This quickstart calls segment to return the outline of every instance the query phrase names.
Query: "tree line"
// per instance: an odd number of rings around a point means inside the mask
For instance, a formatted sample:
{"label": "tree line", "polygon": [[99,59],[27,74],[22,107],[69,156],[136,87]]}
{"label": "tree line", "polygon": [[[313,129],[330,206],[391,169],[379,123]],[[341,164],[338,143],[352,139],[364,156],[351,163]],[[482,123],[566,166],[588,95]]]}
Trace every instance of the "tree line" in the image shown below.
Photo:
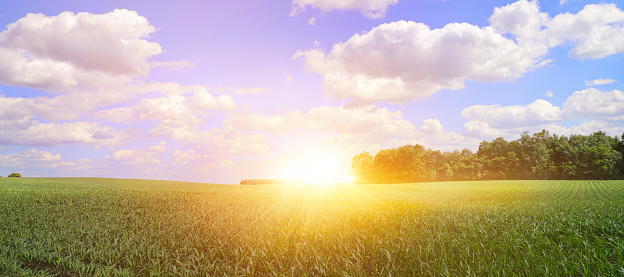
{"label": "tree line", "polygon": [[550,135],[546,129],[531,135],[525,131],[518,140],[508,141],[501,137],[488,141],[482,141],[476,153],[468,149],[443,152],[426,148],[421,145],[407,145],[396,148],[381,150],[374,156],[367,152],[361,153],[352,158],[351,173],[358,183],[395,183],[462,180],[575,179],[624,179],[624,133],[621,138],[608,136],[602,130],[589,135],[574,135],[566,136]]}

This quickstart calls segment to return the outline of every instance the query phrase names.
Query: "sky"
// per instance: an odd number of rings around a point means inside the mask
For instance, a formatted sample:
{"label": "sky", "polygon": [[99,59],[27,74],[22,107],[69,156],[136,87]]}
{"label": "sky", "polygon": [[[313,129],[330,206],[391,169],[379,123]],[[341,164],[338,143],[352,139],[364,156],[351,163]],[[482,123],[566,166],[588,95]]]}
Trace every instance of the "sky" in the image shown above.
{"label": "sky", "polygon": [[544,130],[557,135],[590,134],[599,130],[618,137],[624,133],[624,3],[620,1],[561,0],[557,1],[373,0],[192,1],[188,0],[128,1],[26,0],[0,2],[0,151],[0,176],[18,172],[27,177],[101,177],[155,179],[234,184],[243,179],[285,178],[346,180],[353,155],[366,151],[371,153],[412,143],[443,151],[467,148],[476,151],[481,141],[501,137],[514,141],[525,131],[532,133]]}

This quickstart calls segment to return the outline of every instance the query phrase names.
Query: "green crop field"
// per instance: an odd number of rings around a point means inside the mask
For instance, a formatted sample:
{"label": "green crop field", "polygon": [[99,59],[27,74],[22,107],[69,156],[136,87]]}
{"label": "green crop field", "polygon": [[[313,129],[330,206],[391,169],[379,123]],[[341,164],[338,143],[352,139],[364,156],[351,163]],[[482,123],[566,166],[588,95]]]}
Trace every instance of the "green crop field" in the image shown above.
{"label": "green crop field", "polygon": [[83,178],[0,178],[0,276],[220,276],[227,275],[292,276],[319,275],[342,276],[472,276],[624,276],[624,181],[505,181],[364,185],[276,185],[236,186],[157,181]]}

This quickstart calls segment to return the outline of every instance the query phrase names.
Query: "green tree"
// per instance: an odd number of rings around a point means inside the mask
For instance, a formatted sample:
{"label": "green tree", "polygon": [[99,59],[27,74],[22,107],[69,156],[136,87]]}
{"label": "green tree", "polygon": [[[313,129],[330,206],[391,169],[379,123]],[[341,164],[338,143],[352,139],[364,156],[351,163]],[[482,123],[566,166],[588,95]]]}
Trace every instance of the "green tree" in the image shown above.
{"label": "green tree", "polygon": [[368,183],[373,182],[374,164],[374,159],[372,155],[368,152],[363,152],[353,157],[350,171],[356,182],[364,183]]}
{"label": "green tree", "polygon": [[520,141],[522,156],[523,169],[525,178],[534,179],[549,179],[549,175],[551,168],[550,152],[547,146],[547,140],[549,137],[549,133],[547,130],[543,130],[530,136],[529,137],[528,132],[524,132],[521,136]]}
{"label": "green tree", "polygon": [[19,173],[12,173],[7,177],[21,177],[21,174]]}

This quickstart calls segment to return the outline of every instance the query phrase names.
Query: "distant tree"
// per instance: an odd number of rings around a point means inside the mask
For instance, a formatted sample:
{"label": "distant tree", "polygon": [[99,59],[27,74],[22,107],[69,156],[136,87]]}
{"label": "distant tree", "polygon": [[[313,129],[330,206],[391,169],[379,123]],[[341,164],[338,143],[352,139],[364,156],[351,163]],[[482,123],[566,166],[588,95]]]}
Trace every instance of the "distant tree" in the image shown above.
{"label": "distant tree", "polygon": [[21,174],[19,173],[11,173],[11,174],[7,176],[9,177],[21,177]]}
{"label": "distant tree", "polygon": [[374,160],[373,156],[367,152],[363,152],[353,157],[350,171],[353,177],[355,178],[356,182],[363,183],[367,183],[372,182],[373,175]]}

